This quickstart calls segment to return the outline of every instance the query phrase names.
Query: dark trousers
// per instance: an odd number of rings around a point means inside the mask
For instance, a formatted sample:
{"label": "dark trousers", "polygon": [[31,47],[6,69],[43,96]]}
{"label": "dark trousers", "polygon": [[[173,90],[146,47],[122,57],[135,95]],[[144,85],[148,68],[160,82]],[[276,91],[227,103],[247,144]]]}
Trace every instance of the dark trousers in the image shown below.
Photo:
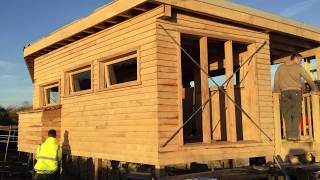
{"label": "dark trousers", "polygon": [[287,140],[288,139],[298,139],[299,137],[299,128],[301,116],[302,96],[302,92],[299,90],[287,90],[281,92],[280,102],[280,106],[283,117],[285,121],[286,133]]}
{"label": "dark trousers", "polygon": [[57,173],[53,174],[35,174],[33,180],[59,180],[59,174]]}

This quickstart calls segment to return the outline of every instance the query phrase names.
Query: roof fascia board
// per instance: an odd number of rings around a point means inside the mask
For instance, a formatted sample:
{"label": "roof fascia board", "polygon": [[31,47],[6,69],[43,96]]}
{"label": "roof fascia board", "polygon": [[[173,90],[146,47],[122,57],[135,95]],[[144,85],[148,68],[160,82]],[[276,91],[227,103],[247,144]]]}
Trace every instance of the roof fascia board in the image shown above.
{"label": "roof fascia board", "polygon": [[217,17],[227,20],[231,20],[239,23],[254,26],[268,30],[285,33],[297,36],[316,41],[320,42],[320,28],[318,27],[307,25],[303,23],[287,18],[251,8],[240,5],[226,1],[222,0],[152,0],[155,2],[167,4],[180,8],[184,9],[188,9],[195,12],[207,15],[211,15]]}
{"label": "roof fascia board", "polygon": [[96,10],[90,15],[79,20],[77,20],[59,29],[47,36],[33,43],[29,46],[24,49],[24,58],[32,54],[43,48],[51,45],[61,40],[68,38],[77,33],[89,28],[106,20],[116,15],[126,11],[147,1],[148,0],[129,0],[131,1],[123,0],[120,0],[107,4],[100,8]]}

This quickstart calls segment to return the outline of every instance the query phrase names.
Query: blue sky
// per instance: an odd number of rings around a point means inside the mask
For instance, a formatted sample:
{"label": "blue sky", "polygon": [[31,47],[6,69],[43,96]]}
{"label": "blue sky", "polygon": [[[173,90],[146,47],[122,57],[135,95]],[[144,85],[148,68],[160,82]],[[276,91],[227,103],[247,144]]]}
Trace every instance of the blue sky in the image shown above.
{"label": "blue sky", "polygon": [[[111,1],[108,0],[21,0],[0,0],[0,20],[1,24],[0,35],[0,80],[1,84],[0,89],[0,105],[6,106],[11,105],[19,105],[24,101],[32,101],[32,83],[23,59],[23,46],[49,34],[62,26],[87,15],[97,8]],[[231,0],[234,2],[265,10],[277,14],[289,17],[314,25],[320,25],[320,12],[317,7],[320,7],[320,0],[257,0]]]}

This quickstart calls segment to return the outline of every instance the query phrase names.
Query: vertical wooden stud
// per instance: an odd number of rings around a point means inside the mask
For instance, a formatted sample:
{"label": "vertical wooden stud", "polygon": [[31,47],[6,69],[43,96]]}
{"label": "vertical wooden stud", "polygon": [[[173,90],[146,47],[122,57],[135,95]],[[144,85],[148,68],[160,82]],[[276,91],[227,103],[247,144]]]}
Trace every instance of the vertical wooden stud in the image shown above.
{"label": "vertical wooden stud", "polygon": [[316,62],[317,76],[317,80],[320,80],[320,52],[317,52],[316,57]]}
{"label": "vertical wooden stud", "polygon": [[102,159],[94,158],[94,178],[95,180],[99,180],[100,177],[99,176],[100,173],[99,172],[100,168],[101,170],[102,163]]}
{"label": "vertical wooden stud", "polygon": [[[208,68],[209,70],[208,63],[208,41],[207,37],[203,37],[201,38],[200,39],[200,64],[201,68],[205,70],[205,72],[201,71],[201,102],[203,103],[209,99],[209,95],[208,76]],[[208,102],[203,108],[202,111],[202,122],[203,138],[203,142],[206,143],[211,143],[211,137],[210,112],[210,107]]]}
{"label": "vertical wooden stud", "polygon": [[[185,95],[185,90],[184,92],[182,81],[182,66],[181,51],[179,46],[177,46],[177,64],[178,88],[178,101],[179,117],[178,115],[179,126],[180,128],[183,124],[183,99]],[[179,132],[178,136],[179,140],[179,145],[183,145],[184,144],[183,137],[183,129]],[[177,42],[179,42],[181,46],[181,34],[180,32],[179,32],[177,32]]]}
{"label": "vertical wooden stud", "polygon": [[320,112],[319,107],[320,109],[319,95],[313,95],[311,96],[312,102],[312,106],[313,124],[313,133],[314,141],[313,145],[314,145],[313,149],[317,152],[316,155],[316,161],[319,162],[320,156],[320,121],[319,123]]}
{"label": "vertical wooden stud", "polygon": [[280,155],[281,151],[281,142],[282,138],[281,133],[281,122],[280,105],[280,97],[279,93],[274,93],[273,96],[273,100],[274,114],[275,132],[275,155]]}
{"label": "vertical wooden stud", "polygon": [[[229,99],[227,97],[226,101],[227,113],[226,112],[227,130],[227,140],[230,142],[235,142],[237,141],[236,132],[236,123],[235,106],[233,102]],[[233,74],[233,42],[231,41],[227,41],[224,46],[225,50],[225,67],[226,77],[228,78],[232,76]],[[226,91],[229,96],[234,100],[235,99],[234,90],[234,85],[232,79],[226,86]]]}

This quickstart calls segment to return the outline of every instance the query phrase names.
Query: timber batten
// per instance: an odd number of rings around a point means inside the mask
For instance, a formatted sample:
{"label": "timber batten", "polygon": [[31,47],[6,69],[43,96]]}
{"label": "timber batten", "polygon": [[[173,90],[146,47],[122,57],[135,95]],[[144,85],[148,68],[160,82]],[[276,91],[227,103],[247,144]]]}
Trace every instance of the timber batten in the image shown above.
{"label": "timber batten", "polygon": [[[300,145],[319,158],[319,127],[315,118],[310,142],[288,143],[282,139],[279,111],[279,99],[272,93],[271,78],[271,65],[285,61],[292,52],[301,52],[306,57],[320,58],[320,31],[316,28],[309,27],[298,23],[272,17],[263,18],[259,12],[251,12],[247,9],[239,9],[236,13],[245,14],[242,19],[236,20],[228,14],[236,11],[233,4],[193,0],[187,1],[169,0],[132,0],[127,7],[125,0],[120,0],[110,5],[106,6],[80,21],[65,27],[24,49],[24,55],[34,84],[33,105],[34,111],[19,113],[19,151],[34,152],[36,147],[45,137],[46,131],[51,128],[57,129],[60,140],[66,153],[78,156],[93,157],[97,165],[103,159],[149,164],[159,167],[174,164],[254,157],[264,157],[268,159],[274,155],[285,155],[291,149]],[[161,147],[205,100],[210,100],[178,134],[167,146]],[[306,107],[316,118],[320,117],[319,110],[319,97],[314,95],[307,101],[313,104]],[[208,73],[211,78],[236,76],[219,88],[208,81]],[[261,129],[257,128],[243,112],[236,108],[232,101],[220,90],[225,90],[228,94],[253,120]],[[58,106],[47,106],[48,97],[54,96],[55,92],[59,94]],[[202,71],[192,63],[181,48],[185,49],[204,70]],[[252,55],[252,59],[235,74],[235,70]],[[270,21],[289,29],[276,30]],[[53,81],[57,89],[47,92]],[[255,21],[244,22],[250,14]],[[260,27],[263,22],[267,23],[265,28]],[[295,33],[293,28],[305,33]],[[304,41],[297,45],[291,43]],[[253,54],[262,45],[262,49]],[[127,67],[124,71],[121,66]],[[303,133],[307,134],[306,127]],[[66,32],[64,36],[58,36]]]}

